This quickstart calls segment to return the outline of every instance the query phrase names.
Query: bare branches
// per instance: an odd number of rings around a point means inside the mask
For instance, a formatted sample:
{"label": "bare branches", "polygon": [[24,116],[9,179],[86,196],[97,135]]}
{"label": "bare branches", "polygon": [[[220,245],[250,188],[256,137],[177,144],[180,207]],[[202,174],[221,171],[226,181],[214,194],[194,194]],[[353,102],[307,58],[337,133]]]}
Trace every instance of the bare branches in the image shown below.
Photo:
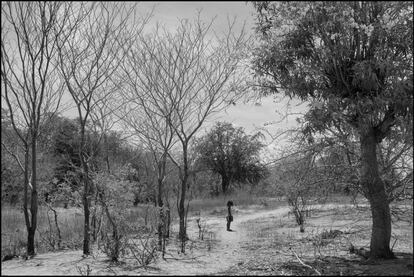
{"label": "bare branches", "polygon": [[[37,143],[41,132],[40,125],[42,121],[55,114],[59,106],[63,91],[59,83],[57,71],[54,61],[56,57],[56,46],[61,34],[61,29],[65,24],[66,12],[71,3],[53,2],[6,2],[2,7],[2,11],[1,48],[1,62],[2,98],[6,102],[12,127],[23,145],[25,155],[24,168],[17,157],[16,153],[9,152],[17,161],[24,174],[24,214],[28,235],[27,254],[31,256],[35,254],[35,247],[34,242],[37,223],[38,196],[37,191]],[[30,216],[28,210],[28,186],[31,186]],[[31,165],[29,169],[29,160],[31,158]],[[29,170],[31,175],[29,182]]]}
{"label": "bare branches", "polygon": [[55,33],[55,28],[57,21],[61,20],[60,12],[64,4],[60,3],[45,3],[41,4],[31,3],[9,3],[2,5],[2,15],[5,19],[2,23],[1,58],[1,74],[4,91],[1,98],[6,101],[13,127],[22,141],[27,141],[27,137],[22,134],[22,129],[29,128],[32,134],[36,136],[40,122],[49,112],[55,110],[60,103],[62,92],[59,88],[59,81],[57,80],[56,69],[53,63],[56,52],[56,43],[59,33]]}
{"label": "bare branches", "polygon": [[295,251],[291,248],[289,248],[298,260],[302,265],[309,268],[313,270],[320,276],[322,275],[319,271],[311,266],[304,263],[298,256]]}

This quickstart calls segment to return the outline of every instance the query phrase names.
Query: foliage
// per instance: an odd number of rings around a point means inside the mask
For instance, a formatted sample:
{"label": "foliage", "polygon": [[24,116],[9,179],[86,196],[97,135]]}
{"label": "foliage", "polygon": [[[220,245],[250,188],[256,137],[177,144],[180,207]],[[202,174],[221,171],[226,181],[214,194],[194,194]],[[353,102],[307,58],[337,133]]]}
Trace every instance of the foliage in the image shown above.
{"label": "foliage", "polygon": [[372,207],[373,220],[370,257],[375,258],[390,258],[395,257],[390,249],[391,227],[391,218],[386,186],[383,181],[378,163],[378,145],[395,132],[399,134],[412,133],[413,114],[413,5],[409,2],[375,2],[361,1],[354,2],[255,2],[254,5],[258,12],[258,32],[262,42],[255,52],[254,64],[256,75],[265,94],[282,92],[290,97],[298,97],[311,103],[310,109],[305,117],[306,122],[304,132],[308,137],[308,141],[312,143],[315,135],[322,134],[331,129],[347,133],[350,129],[359,139],[361,163],[359,165],[361,186]]}
{"label": "foliage", "polygon": [[257,29],[261,36],[262,42],[255,52],[254,66],[265,93],[280,92],[280,88],[290,97],[296,96],[312,102],[311,108],[306,117],[308,133],[319,132],[338,124],[347,129],[344,123],[354,126],[366,125],[376,127],[380,139],[386,137],[391,126],[412,129],[413,102],[412,39],[412,5],[408,2],[343,2],[337,3],[311,2],[256,2],[255,6],[259,12]]}
{"label": "foliage", "polygon": [[221,184],[224,194],[233,182],[248,183],[256,184],[267,175],[267,170],[263,164],[261,164],[259,155],[263,145],[260,141],[260,133],[251,136],[245,134],[243,128],[235,128],[229,123],[216,123],[212,130],[199,140],[195,149],[199,154],[199,163],[205,166],[213,172],[219,174],[223,180]]}
{"label": "foliage", "polygon": [[107,221],[106,227],[103,231],[103,236],[104,240],[102,249],[113,262],[118,262],[120,257],[126,254],[127,243],[128,239],[127,236],[130,228],[127,219],[126,221],[125,210],[131,205],[132,201],[131,187],[129,181],[124,181],[119,173],[111,175],[106,173],[97,173],[93,179],[98,195],[99,203],[101,207],[105,212]]}
{"label": "foliage", "polygon": [[151,202],[155,202],[156,194],[155,182],[156,174],[151,164],[151,156],[147,153],[137,150],[137,156],[124,166],[120,169],[122,174],[123,178],[133,184],[133,192],[134,198],[133,202],[134,206],[138,205],[140,203]]}

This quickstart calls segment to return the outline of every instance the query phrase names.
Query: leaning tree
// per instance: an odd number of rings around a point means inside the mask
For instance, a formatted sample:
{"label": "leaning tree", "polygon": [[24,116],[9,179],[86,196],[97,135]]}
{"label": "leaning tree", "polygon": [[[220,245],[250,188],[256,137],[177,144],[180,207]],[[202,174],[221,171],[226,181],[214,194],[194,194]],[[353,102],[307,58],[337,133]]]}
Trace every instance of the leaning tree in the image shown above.
{"label": "leaning tree", "polygon": [[373,224],[370,246],[370,258],[389,258],[394,256],[390,248],[391,222],[389,203],[378,165],[378,148],[380,143],[392,133],[399,132],[412,128],[413,108],[413,7],[411,2],[373,2],[360,1],[352,2],[253,2],[257,12],[257,34],[261,39],[261,44],[256,48],[254,64],[262,91],[269,93],[283,93],[290,97],[295,97],[314,102],[308,114],[308,133],[322,132],[334,122],[339,122],[341,127],[352,128],[358,137],[361,156],[360,181],[371,206]]}

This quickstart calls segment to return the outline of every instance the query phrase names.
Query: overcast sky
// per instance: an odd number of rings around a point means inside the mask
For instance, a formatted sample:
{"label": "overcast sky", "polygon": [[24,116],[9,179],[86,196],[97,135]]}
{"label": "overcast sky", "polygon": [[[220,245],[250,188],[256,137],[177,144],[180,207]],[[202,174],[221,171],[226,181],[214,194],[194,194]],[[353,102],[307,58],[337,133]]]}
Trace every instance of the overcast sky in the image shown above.
{"label": "overcast sky", "polygon": [[[236,31],[245,23],[245,28],[249,33],[254,34],[255,11],[251,3],[247,3],[243,1],[237,2],[194,2],[190,1],[182,2],[154,2],[139,2],[138,7],[139,13],[143,15],[148,13],[153,9],[153,16],[151,20],[147,25],[146,30],[150,30],[155,26],[157,22],[162,24],[169,30],[174,31],[179,24],[179,19],[194,19],[200,9],[201,11],[200,17],[204,21],[209,21],[215,18],[212,28],[217,32],[224,31],[227,26],[228,18],[237,17],[238,24]],[[271,97],[267,97],[261,100],[261,104],[257,106],[257,101],[248,102],[246,103],[240,102],[224,111],[217,114],[207,122],[199,135],[203,134],[213,125],[215,121],[226,121],[245,128],[247,133],[252,133],[263,127],[268,129],[272,133],[291,127],[296,125],[296,115],[282,120],[287,111],[295,113],[304,111],[307,105],[296,106],[297,102],[293,101],[289,111],[286,107],[288,100],[280,99],[276,101]],[[272,148],[275,147],[280,148],[281,142],[273,142]],[[66,112],[65,115],[73,117],[72,112]],[[268,122],[274,122],[270,126]]]}
{"label": "overcast sky", "polygon": [[[227,26],[227,20],[236,17],[239,24],[237,31],[241,29],[244,22],[246,30],[252,34],[254,33],[255,19],[255,11],[251,3],[247,3],[243,1],[215,2],[205,1],[195,2],[190,1],[182,2],[169,2],[142,2],[138,5],[140,12],[144,13],[149,12],[154,6],[154,15],[148,27],[154,27],[157,21],[172,31],[177,27],[180,19],[192,19],[197,15],[197,11],[201,9],[201,19],[208,21],[215,17],[214,23],[212,27],[217,32],[224,31]],[[305,111],[306,105],[296,106],[297,101],[292,101],[289,109],[286,107],[288,100],[273,99],[273,97],[267,97],[261,100],[261,105],[257,105],[255,101],[244,103],[238,103],[234,106],[229,107],[225,112],[222,112],[213,117],[206,125],[205,132],[216,120],[230,122],[237,126],[245,128],[248,133],[254,132],[259,128],[266,128],[273,133],[286,128],[296,125],[296,116],[292,116],[282,120],[282,119],[287,112],[299,113]],[[268,122],[280,122],[269,125]]]}

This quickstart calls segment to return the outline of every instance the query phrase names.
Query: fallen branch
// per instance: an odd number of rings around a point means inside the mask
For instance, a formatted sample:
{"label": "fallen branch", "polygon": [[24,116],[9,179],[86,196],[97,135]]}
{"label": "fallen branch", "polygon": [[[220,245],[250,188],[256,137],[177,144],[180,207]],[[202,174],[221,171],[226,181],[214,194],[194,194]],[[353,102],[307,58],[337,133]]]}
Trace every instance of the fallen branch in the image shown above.
{"label": "fallen branch", "polygon": [[291,247],[289,247],[289,250],[291,250],[298,260],[302,265],[309,268],[313,270],[320,276],[322,275],[319,271],[311,266],[306,264],[302,261]]}

